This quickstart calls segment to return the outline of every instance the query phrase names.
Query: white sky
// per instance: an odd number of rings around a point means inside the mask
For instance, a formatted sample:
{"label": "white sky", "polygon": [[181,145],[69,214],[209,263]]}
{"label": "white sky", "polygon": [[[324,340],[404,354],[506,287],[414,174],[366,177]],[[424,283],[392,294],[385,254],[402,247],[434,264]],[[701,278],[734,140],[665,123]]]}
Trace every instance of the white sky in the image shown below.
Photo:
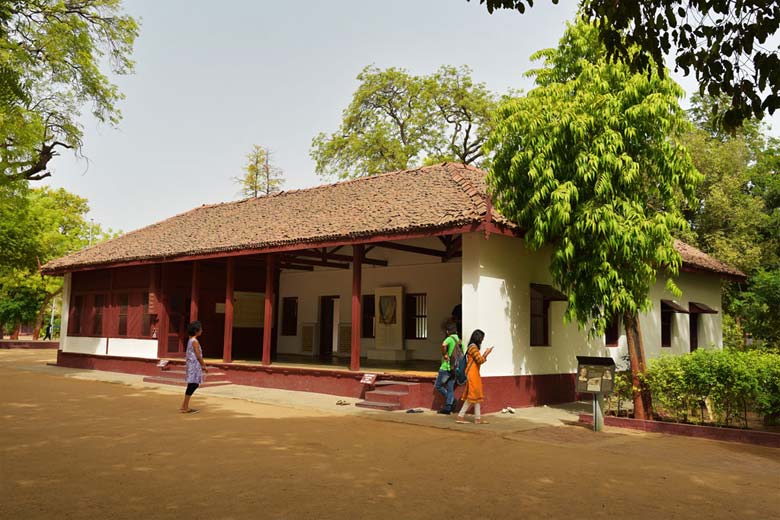
{"label": "white sky", "polygon": [[[136,62],[136,74],[114,79],[127,98],[120,104],[124,117],[117,130],[85,118],[84,161],[67,154],[55,159],[50,185],[64,188],[89,200],[92,218],[106,227],[130,231],[203,204],[238,199],[238,188],[231,178],[241,175],[245,157],[253,143],[270,147],[277,163],[286,173],[286,190],[321,184],[309,155],[312,138],[320,132],[335,131],[357,85],[355,77],[366,65],[405,68],[414,74],[429,74],[442,65],[469,65],[475,81],[482,82],[499,94],[510,88],[529,90],[533,84],[522,74],[531,67],[528,56],[540,48],[554,47],[576,10],[576,2],[565,0],[556,6],[542,0],[523,15],[506,11],[490,14],[475,0],[380,0],[282,1],[124,0],[126,11],[143,23],[133,56]],[[676,78],[691,93],[697,86],[692,78]],[[774,115],[774,135],[780,127],[780,114]]]}

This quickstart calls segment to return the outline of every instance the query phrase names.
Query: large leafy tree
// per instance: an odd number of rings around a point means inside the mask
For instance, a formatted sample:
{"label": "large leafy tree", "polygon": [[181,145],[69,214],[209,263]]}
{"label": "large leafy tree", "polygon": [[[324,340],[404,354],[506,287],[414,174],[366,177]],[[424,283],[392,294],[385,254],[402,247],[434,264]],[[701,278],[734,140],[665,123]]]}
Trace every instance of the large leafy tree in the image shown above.
{"label": "large leafy tree", "polygon": [[60,294],[62,287],[61,277],[40,276],[38,266],[52,259],[88,246],[91,237],[93,242],[104,240],[112,236],[111,230],[103,231],[100,226],[90,222],[86,218],[89,208],[86,200],[61,189],[42,188],[30,189],[23,187],[12,190],[6,182],[6,188],[0,191],[0,238],[4,245],[0,259],[0,326],[13,330],[21,324],[34,323],[36,336],[51,299]]}
{"label": "large leafy tree", "polygon": [[704,176],[704,181],[697,190],[698,206],[691,208],[692,240],[703,250],[743,270],[748,276],[746,283],[726,283],[723,306],[728,318],[724,321],[724,335],[732,346],[742,346],[748,333],[758,345],[780,345],[780,315],[777,311],[780,300],[780,140],[766,137],[764,125],[755,121],[746,120],[738,131],[726,131],[711,109],[718,101],[707,97],[694,96],[690,117],[696,126],[682,138],[697,168]]}
{"label": "large leafy tree", "polygon": [[251,151],[246,155],[247,162],[244,167],[244,175],[234,179],[240,185],[242,196],[256,198],[263,195],[269,195],[280,191],[285,181],[284,176],[284,171],[278,166],[273,164],[271,151],[259,145],[253,145]]}
{"label": "large leafy tree", "polygon": [[[693,70],[701,92],[716,96],[724,94],[728,102],[721,112],[728,128],[738,127],[745,118],[754,117],[761,119],[765,113],[772,114],[780,105],[780,47],[773,47],[767,42],[780,28],[780,2],[764,0],[651,0],[647,1],[581,0],[581,9],[588,19],[598,24],[601,42],[605,44],[608,56],[626,61],[634,71],[663,74],[664,57],[674,51],[676,68],[687,74]],[[497,9],[513,9],[522,13],[534,4],[533,0],[479,0],[491,13]],[[636,45],[645,52],[633,52]]]}
{"label": "large leafy tree", "polygon": [[[674,246],[674,236],[688,227],[681,213],[687,201],[693,200],[699,177],[685,149],[672,139],[689,125],[677,101],[684,93],[678,85],[657,73],[636,74],[625,64],[611,62],[594,26],[582,21],[568,27],[557,48],[540,51],[531,58],[545,62],[543,67],[530,73],[539,85],[525,96],[503,103],[498,112],[497,127],[487,146],[495,153],[488,179],[501,212],[523,227],[529,248],[552,247],[550,270],[554,281],[569,298],[565,317],[589,328],[592,333],[602,332],[609,321],[621,317],[625,326],[635,388],[640,388],[639,373],[646,369],[638,313],[652,306],[647,294],[659,275],[668,276],[667,285],[674,293],[679,291],[670,278],[678,273],[682,261]],[[635,393],[635,415],[646,418],[652,410],[648,392]]]}
{"label": "large leafy tree", "polygon": [[474,83],[469,68],[441,67],[436,73],[426,76],[415,76],[402,69],[390,68],[382,70],[369,65],[356,77],[360,83],[349,106],[345,109],[339,130],[331,134],[321,133],[313,139],[311,155],[316,162],[316,172],[322,176],[340,178],[351,178],[412,167],[420,164],[448,160],[469,164],[478,163],[483,157],[482,147],[490,130],[491,116],[495,107],[495,98],[483,84]]}
{"label": "large leafy tree", "polygon": [[137,21],[122,12],[121,0],[0,0],[0,167],[3,178],[15,180],[39,180],[51,175],[50,162],[64,149],[80,150],[82,143],[82,129],[78,121],[83,107],[88,104],[93,116],[102,123],[117,124],[121,116],[117,104],[124,97],[102,69],[108,67],[115,75],[132,72],[133,66],[130,56],[138,30]]}

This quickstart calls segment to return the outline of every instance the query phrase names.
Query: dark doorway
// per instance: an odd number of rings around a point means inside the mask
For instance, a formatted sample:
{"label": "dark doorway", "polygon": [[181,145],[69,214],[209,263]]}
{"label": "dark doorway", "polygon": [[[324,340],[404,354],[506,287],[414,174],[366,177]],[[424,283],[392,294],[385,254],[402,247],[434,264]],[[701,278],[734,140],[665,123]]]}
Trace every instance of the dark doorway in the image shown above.
{"label": "dark doorway", "polygon": [[168,326],[166,342],[166,355],[172,357],[184,356],[188,338],[186,327],[187,328],[190,304],[190,297],[185,295],[184,291],[178,290],[170,293],[168,300]]}
{"label": "dark doorway", "polygon": [[699,314],[693,313],[689,313],[690,345],[690,351],[692,352],[698,349],[698,322]]}
{"label": "dark doorway", "polygon": [[339,300],[339,296],[322,296],[320,300],[320,328],[319,357],[322,359],[331,359],[333,355],[334,345],[333,341],[334,333],[334,323],[337,311],[336,306]]}

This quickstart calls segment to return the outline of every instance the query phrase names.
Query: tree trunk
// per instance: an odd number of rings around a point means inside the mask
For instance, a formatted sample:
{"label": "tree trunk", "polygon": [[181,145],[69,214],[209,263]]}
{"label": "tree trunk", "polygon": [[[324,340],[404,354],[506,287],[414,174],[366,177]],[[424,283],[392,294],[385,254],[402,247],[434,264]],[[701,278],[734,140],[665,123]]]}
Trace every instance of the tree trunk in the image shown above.
{"label": "tree trunk", "polygon": [[36,317],[34,328],[32,334],[32,338],[35,340],[39,339],[41,329],[43,328],[43,324],[47,311],[50,311],[50,305],[53,299],[61,293],[62,289],[61,288],[52,293],[47,295],[45,299],[40,308]]}
{"label": "tree trunk", "polygon": [[631,366],[634,409],[634,418],[647,420],[652,419],[652,404],[650,392],[642,382],[639,375],[645,373],[646,367],[643,343],[639,321],[637,314],[624,313],[624,323],[626,331],[627,345]]}
{"label": "tree trunk", "polygon": [[18,340],[19,338],[20,331],[21,327],[21,323],[16,323],[18,324],[15,324],[10,336],[11,341],[12,340]]}

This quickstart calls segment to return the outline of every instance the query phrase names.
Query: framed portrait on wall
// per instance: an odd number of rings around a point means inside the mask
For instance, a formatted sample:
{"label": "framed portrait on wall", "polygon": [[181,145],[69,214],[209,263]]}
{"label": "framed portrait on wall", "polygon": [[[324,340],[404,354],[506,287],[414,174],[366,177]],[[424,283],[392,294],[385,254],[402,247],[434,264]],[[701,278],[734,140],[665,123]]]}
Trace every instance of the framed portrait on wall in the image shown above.
{"label": "framed portrait on wall", "polygon": [[389,295],[381,295],[379,301],[379,322],[386,325],[395,324],[396,322],[396,315],[397,301],[395,296]]}

